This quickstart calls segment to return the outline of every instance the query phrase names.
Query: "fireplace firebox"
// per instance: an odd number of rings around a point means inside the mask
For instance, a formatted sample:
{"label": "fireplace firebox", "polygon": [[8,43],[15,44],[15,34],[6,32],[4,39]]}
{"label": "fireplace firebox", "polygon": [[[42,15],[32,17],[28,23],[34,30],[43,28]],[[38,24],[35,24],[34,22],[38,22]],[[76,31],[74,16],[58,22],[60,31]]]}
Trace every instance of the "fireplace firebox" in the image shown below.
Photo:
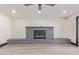
{"label": "fireplace firebox", "polygon": [[34,39],[46,39],[46,30],[33,30],[33,34],[35,35],[33,35]]}

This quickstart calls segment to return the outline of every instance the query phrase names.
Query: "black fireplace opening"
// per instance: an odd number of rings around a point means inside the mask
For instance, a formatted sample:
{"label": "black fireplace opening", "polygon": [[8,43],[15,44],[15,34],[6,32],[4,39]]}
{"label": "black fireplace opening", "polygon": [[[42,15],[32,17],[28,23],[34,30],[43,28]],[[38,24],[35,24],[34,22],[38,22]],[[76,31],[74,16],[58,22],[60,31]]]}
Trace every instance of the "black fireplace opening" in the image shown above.
{"label": "black fireplace opening", "polygon": [[46,39],[46,30],[33,30],[33,34],[35,35],[33,35],[34,39]]}

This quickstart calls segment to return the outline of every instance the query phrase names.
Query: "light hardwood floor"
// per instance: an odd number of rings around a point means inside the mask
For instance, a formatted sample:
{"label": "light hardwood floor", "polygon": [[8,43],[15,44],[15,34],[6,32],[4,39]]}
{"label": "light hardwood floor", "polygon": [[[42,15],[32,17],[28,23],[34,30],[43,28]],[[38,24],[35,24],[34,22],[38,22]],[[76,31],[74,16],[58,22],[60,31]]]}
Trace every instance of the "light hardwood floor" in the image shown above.
{"label": "light hardwood floor", "polygon": [[75,45],[67,44],[8,44],[2,47],[0,47],[0,54],[3,55],[70,55],[75,54],[73,55],[77,54],[75,55],[79,54],[79,47],[73,46]]}

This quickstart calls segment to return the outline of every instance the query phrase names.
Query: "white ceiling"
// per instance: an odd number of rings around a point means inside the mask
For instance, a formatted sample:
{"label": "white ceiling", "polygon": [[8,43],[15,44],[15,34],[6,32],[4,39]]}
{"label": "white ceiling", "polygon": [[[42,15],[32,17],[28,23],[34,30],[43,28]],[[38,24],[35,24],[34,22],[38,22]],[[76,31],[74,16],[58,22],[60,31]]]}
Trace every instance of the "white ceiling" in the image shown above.
{"label": "white ceiling", "polygon": [[[79,4],[56,4],[55,6],[51,6],[45,5],[43,3],[42,8],[42,10],[40,11],[42,11],[39,15],[38,10],[38,5],[34,4],[36,5],[26,6],[22,5],[24,4],[0,4],[0,12],[2,12],[13,17],[66,17],[73,14],[74,13],[78,12],[79,10]],[[14,9],[16,10],[16,13],[14,14],[12,14],[11,10]],[[63,10],[67,10],[67,13],[63,14],[62,12]]]}

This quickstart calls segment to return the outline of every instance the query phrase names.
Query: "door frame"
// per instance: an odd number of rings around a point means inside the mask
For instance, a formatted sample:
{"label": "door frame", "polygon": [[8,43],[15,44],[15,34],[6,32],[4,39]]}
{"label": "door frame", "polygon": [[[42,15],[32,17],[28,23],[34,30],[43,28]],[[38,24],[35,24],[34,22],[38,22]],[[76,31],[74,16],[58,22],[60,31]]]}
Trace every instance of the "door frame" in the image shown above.
{"label": "door frame", "polygon": [[79,22],[78,24],[79,18],[79,16],[77,16],[76,19],[76,46],[78,46],[78,37],[79,39],[78,34],[78,32],[79,28],[78,30],[79,24],[78,26]]}

